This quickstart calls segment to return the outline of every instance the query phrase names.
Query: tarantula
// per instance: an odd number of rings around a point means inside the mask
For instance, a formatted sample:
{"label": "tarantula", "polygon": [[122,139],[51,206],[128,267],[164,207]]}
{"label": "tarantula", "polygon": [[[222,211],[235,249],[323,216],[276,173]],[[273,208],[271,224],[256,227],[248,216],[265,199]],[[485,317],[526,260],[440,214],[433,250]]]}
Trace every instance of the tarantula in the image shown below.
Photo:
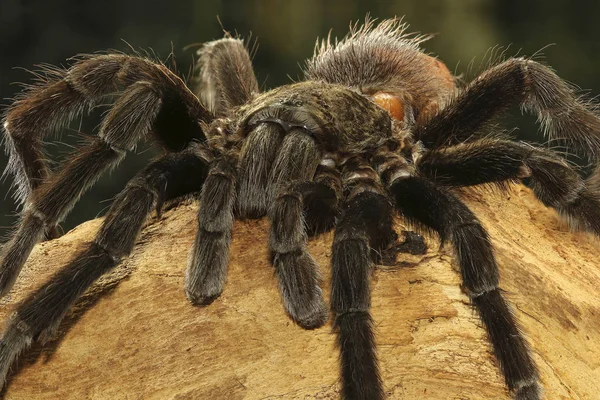
{"label": "tarantula", "polygon": [[[304,69],[306,80],[260,93],[244,41],[230,37],[205,44],[199,52],[197,88],[194,92],[168,67],[139,56],[111,54],[80,57],[69,69],[46,68],[43,81],[30,87],[8,108],[4,121],[5,144],[10,160],[6,171],[14,176],[16,194],[23,208],[20,224],[0,254],[0,294],[7,294],[36,242],[56,234],[56,226],[100,175],[116,166],[140,139],[151,133],[169,152],[143,169],[115,199],[95,239],[48,282],[17,306],[0,342],[0,374],[3,382],[14,359],[35,340],[52,334],[76,299],[100,276],[113,268],[132,251],[142,225],[153,208],[160,212],[163,202],[200,191],[197,234],[186,270],[185,291],[193,305],[207,305],[220,295],[225,284],[233,219],[270,217],[269,247],[285,310],[298,325],[309,330],[323,325],[331,313],[341,355],[342,396],[347,399],[383,399],[384,392],[378,369],[370,305],[369,279],[378,255],[392,246],[397,237],[393,224],[395,212],[416,226],[430,230],[454,248],[465,290],[483,323],[509,390],[517,400],[541,398],[538,371],[498,282],[498,269],[488,234],[474,214],[448,189],[483,184],[526,180],[539,200],[559,211],[575,227],[600,235],[600,192],[598,171],[585,180],[555,152],[490,133],[490,121],[515,104],[537,115],[546,134],[594,160],[600,149],[600,120],[592,106],[577,98],[573,90],[549,68],[528,58],[510,58],[491,67],[461,89],[445,65],[419,48],[428,37],[406,34],[406,26],[395,19],[353,27],[344,40],[322,40]],[[99,135],[67,160],[59,171],[50,171],[44,159],[40,141],[47,133],[58,130],[111,95],[115,101],[99,127]],[[307,237],[334,229],[330,312],[319,286],[318,267],[306,248]]]}

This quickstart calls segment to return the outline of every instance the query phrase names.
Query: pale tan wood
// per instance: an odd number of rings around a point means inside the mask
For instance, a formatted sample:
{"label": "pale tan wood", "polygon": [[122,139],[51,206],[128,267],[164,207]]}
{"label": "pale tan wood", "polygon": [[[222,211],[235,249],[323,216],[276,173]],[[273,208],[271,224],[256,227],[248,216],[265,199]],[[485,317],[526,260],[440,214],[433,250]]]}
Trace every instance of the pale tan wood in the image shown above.
{"label": "pale tan wood", "polygon": [[[228,282],[224,294],[207,308],[192,307],[183,294],[183,277],[188,251],[195,233],[195,205],[191,204],[167,212],[159,219],[153,218],[144,230],[134,252],[113,275],[97,285],[62,326],[59,338],[43,347],[37,345],[22,357],[10,379],[5,399],[282,399],[339,398],[337,356],[330,324],[314,331],[305,331],[293,324],[283,311],[273,271],[267,264],[266,237],[267,221],[236,222]],[[600,276],[598,243],[591,235],[568,232],[554,212],[540,205],[526,188],[516,186],[507,193],[473,192],[462,196],[481,219],[493,239],[501,269],[502,284],[531,343],[540,368],[547,399],[600,399]],[[399,260],[415,264],[399,268],[380,268],[373,277],[373,307],[382,374],[389,399],[507,399],[507,395],[481,326],[460,289],[460,281],[448,249],[438,250],[436,241],[428,240],[430,249],[424,257],[399,256]],[[0,317],[5,320],[16,302],[63,265],[85,241],[93,237],[102,220],[94,220],[81,225],[60,239],[37,245],[13,292],[1,307]],[[321,265],[328,291],[331,233],[312,241],[309,248]]]}

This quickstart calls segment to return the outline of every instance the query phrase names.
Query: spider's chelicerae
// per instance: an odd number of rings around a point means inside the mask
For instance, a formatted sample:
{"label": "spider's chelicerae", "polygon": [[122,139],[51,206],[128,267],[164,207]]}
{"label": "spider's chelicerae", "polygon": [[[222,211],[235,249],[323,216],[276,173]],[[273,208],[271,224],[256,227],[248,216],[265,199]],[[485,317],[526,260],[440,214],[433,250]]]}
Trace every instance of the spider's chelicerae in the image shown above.
{"label": "spider's chelicerae", "polygon": [[[405,34],[405,26],[392,20],[355,27],[343,41],[322,41],[305,67],[305,79],[261,94],[243,41],[229,37],[205,44],[199,52],[197,86],[193,91],[165,65],[137,56],[113,54],[80,57],[69,69],[47,68],[39,75],[43,80],[27,89],[7,110],[4,120],[5,147],[10,157],[7,172],[14,177],[16,193],[23,210],[18,228],[0,253],[0,294],[8,293],[36,242],[56,234],[56,226],[100,175],[116,166],[141,138],[151,134],[169,151],[134,177],[114,201],[96,238],[52,279],[19,304],[0,341],[0,378],[3,382],[14,359],[36,339],[53,333],[72,304],[92,283],[130,254],[146,217],[165,202],[200,190],[197,234],[186,270],[185,291],[192,304],[207,305],[220,295],[225,284],[233,219],[269,217],[272,225],[268,245],[286,311],[299,326],[309,329],[323,326],[331,313],[339,346],[343,397],[347,399],[383,399],[383,384],[379,376],[370,310],[369,277],[379,254],[392,246],[397,237],[393,227],[395,213],[418,226],[435,232],[454,249],[466,291],[484,324],[508,388],[517,400],[541,398],[538,371],[498,283],[498,269],[488,235],[475,215],[450,190],[457,187],[526,180],[538,199],[567,218],[573,227],[600,235],[600,193],[598,172],[585,179],[554,152],[490,133],[491,120],[515,104],[537,115],[546,135],[593,160],[600,151],[600,120],[591,105],[578,99],[572,89],[549,68],[528,58],[512,58],[494,65],[461,89],[443,63],[419,50],[426,37]],[[115,101],[101,123],[97,137],[73,155],[59,171],[49,171],[40,146],[44,135],[68,126],[69,122],[109,97]],[[307,237],[335,228],[332,256],[332,284],[329,311],[319,285],[318,267],[307,251]]]}

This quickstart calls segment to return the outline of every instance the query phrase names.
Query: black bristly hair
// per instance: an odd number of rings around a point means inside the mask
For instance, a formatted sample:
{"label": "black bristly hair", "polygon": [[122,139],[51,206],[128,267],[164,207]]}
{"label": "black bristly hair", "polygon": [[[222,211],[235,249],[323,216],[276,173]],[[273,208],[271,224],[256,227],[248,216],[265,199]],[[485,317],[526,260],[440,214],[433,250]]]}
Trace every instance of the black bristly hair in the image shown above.
{"label": "black bristly hair", "polygon": [[[488,69],[461,90],[443,63],[419,49],[426,36],[409,35],[398,19],[375,24],[369,20],[362,26],[352,25],[350,35],[339,41],[326,40],[317,45],[314,56],[306,63],[305,80],[260,93],[245,43],[230,36],[205,44],[200,50],[194,92],[165,65],[136,55],[110,54],[79,57],[69,69],[48,68],[41,74],[49,79],[31,86],[8,107],[3,124],[9,163],[5,173],[14,177],[15,195],[23,209],[18,227],[0,251],[0,295],[7,294],[36,243],[57,233],[55,228],[98,177],[118,164],[139,140],[151,134],[167,152],[134,177],[112,204],[96,237],[49,281],[19,304],[0,341],[0,381],[4,382],[14,359],[35,340],[49,338],[77,298],[100,276],[118,265],[132,250],[144,222],[155,208],[159,213],[163,203],[199,191],[198,229],[186,270],[185,292],[192,305],[208,305],[220,296],[225,286],[234,219],[270,217],[271,227],[268,246],[286,312],[302,329],[320,328],[332,314],[339,352],[343,398],[377,400],[385,397],[385,383],[380,378],[370,304],[370,278],[376,262],[395,259],[395,251],[424,252],[422,237],[408,232],[409,243],[395,243],[394,219],[396,214],[420,228],[439,234],[442,243],[451,246],[457,259],[464,288],[481,319],[509,390],[517,400],[538,400],[542,397],[537,368],[500,285],[497,265],[489,235],[477,218],[450,188],[527,180],[539,200],[565,216],[573,227],[600,235],[600,168],[585,180],[554,151],[489,135],[491,120],[515,104],[537,115],[548,138],[564,140],[567,146],[595,161],[600,152],[600,119],[593,104],[580,101],[573,89],[546,66],[526,58],[509,59]],[[114,103],[99,126],[98,135],[66,160],[60,170],[51,172],[43,156],[42,139],[110,96]],[[330,313],[320,286],[322,273],[306,247],[309,237],[335,228],[332,257]]]}

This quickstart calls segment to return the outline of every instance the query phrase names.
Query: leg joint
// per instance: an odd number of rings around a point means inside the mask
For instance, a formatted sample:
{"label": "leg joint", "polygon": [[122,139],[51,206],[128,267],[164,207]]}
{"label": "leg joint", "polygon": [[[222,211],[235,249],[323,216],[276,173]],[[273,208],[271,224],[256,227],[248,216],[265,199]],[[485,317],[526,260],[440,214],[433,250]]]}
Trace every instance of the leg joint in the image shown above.
{"label": "leg joint", "polygon": [[487,295],[491,292],[498,291],[500,286],[496,285],[490,285],[485,287],[484,287],[477,291],[473,291],[468,288],[465,287],[467,294],[471,300],[473,300],[481,297],[482,296]]}
{"label": "leg joint", "polygon": [[92,243],[106,256],[110,258],[114,264],[115,264],[119,263],[122,257],[122,256],[115,253],[113,253],[109,247],[102,241],[95,239]]}

